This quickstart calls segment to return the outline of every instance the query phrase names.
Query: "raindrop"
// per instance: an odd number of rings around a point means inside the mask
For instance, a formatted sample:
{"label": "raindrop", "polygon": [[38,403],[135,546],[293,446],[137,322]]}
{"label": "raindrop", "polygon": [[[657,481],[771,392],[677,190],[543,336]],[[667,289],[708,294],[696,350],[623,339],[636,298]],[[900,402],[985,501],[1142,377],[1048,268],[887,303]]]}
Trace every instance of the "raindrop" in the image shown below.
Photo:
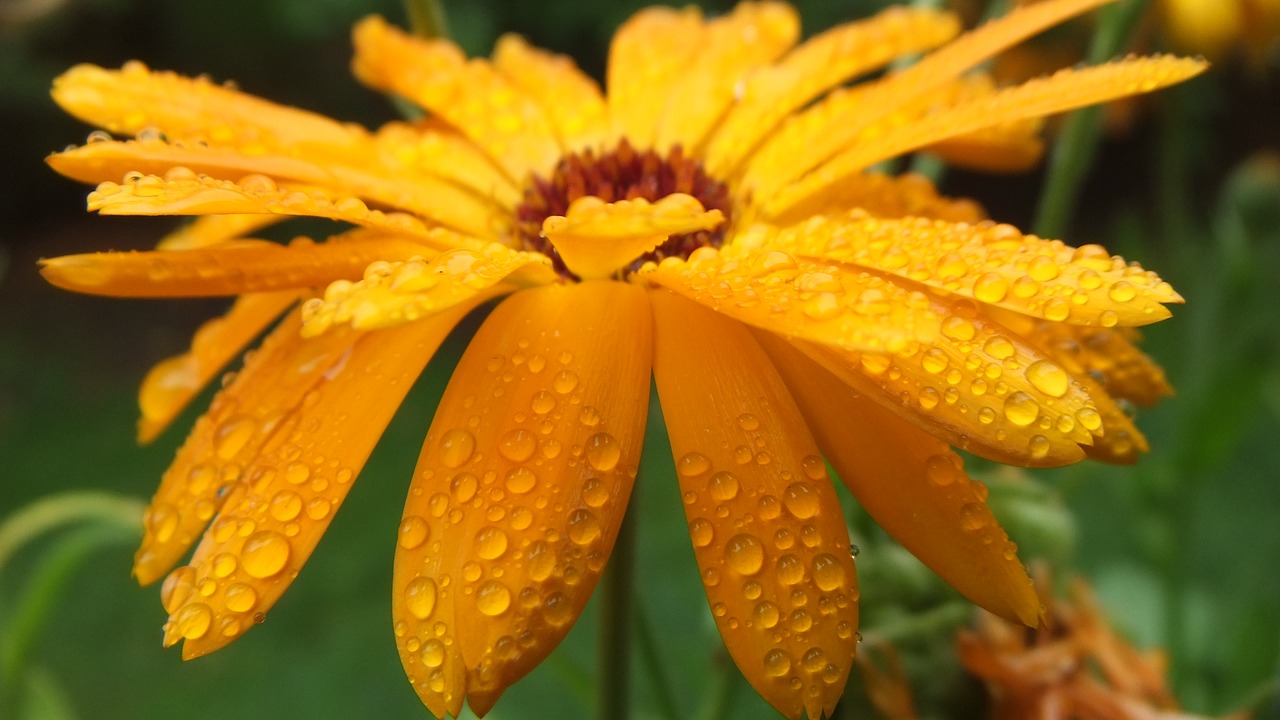
{"label": "raindrop", "polygon": [[613,469],[617,464],[620,458],[620,446],[611,434],[605,433],[595,433],[586,440],[584,453],[587,463],[598,472],[605,472]]}
{"label": "raindrop", "polygon": [[531,458],[537,447],[537,440],[531,432],[522,428],[518,428],[505,434],[500,441],[498,447],[499,451],[504,457],[513,462],[522,462]]}
{"label": "raindrop", "polygon": [[422,644],[420,658],[424,666],[430,668],[436,668],[441,666],[445,659],[446,648],[441,640],[432,637]]}
{"label": "raindrop", "polygon": [[730,538],[725,547],[725,560],[728,567],[735,572],[744,575],[752,575],[758,572],[763,565],[764,557],[763,547],[758,539],[751,535],[743,533]]}
{"label": "raindrop", "polygon": [[832,591],[842,586],[845,582],[845,571],[835,556],[824,553],[814,557],[812,564],[814,581],[822,591]]}
{"label": "raindrop", "polygon": [[1022,427],[1028,426],[1038,418],[1040,410],[1039,405],[1032,396],[1025,392],[1019,391],[1009,395],[1004,402],[1004,415],[1013,424]]}
{"label": "raindrop", "polygon": [[270,501],[270,513],[277,521],[286,522],[292,520],[298,516],[302,509],[302,499],[297,493],[287,490],[283,490],[276,493]]}
{"label": "raindrop", "polygon": [[487,526],[480,529],[475,535],[475,552],[481,558],[487,560],[495,560],[504,554],[508,546],[508,538],[505,532],[493,526]]}
{"label": "raindrop", "polygon": [[176,630],[181,637],[187,640],[195,640],[201,638],[208,632],[213,620],[213,613],[209,606],[203,603],[192,603],[181,608],[174,619]]}
{"label": "raindrop", "polygon": [[564,625],[572,619],[573,610],[571,602],[563,592],[556,591],[547,596],[543,604],[543,616],[549,624],[559,627]]}
{"label": "raindrop", "polygon": [[817,514],[819,509],[819,500],[817,494],[809,484],[802,482],[796,482],[789,485],[785,490],[783,502],[788,512],[798,519],[807,519]]}
{"label": "raindrop", "polygon": [[554,377],[552,381],[552,387],[554,391],[560,394],[567,394],[571,392],[578,386],[579,380],[578,376],[573,372],[569,370],[560,370]]}
{"label": "raindrop", "polygon": [[1063,397],[1069,389],[1069,377],[1065,370],[1048,360],[1042,359],[1034,362],[1026,368],[1025,375],[1028,381],[1037,389],[1055,398]]}
{"label": "raindrop", "polygon": [[768,629],[776,626],[780,618],[780,613],[777,605],[769,601],[761,601],[755,605],[753,612],[753,617],[756,624],[763,629]]}
{"label": "raindrop", "polygon": [[523,466],[517,466],[510,469],[506,474],[504,480],[504,484],[507,489],[514,493],[521,494],[529,492],[536,485],[537,479],[536,475],[530,470]]}
{"label": "raindrop", "polygon": [[679,475],[686,478],[690,478],[697,477],[709,471],[711,467],[711,461],[705,456],[696,452],[690,452],[684,454],[677,462],[677,470]]}
{"label": "raindrop", "polygon": [[708,492],[716,501],[721,502],[731,500],[736,497],[739,491],[739,482],[736,476],[726,471],[721,471],[712,475],[708,481]]}
{"label": "raindrop", "polygon": [[777,648],[769,650],[765,655],[764,660],[764,667],[766,674],[775,677],[781,677],[787,675],[791,670],[792,661],[790,656],[783,650]]}
{"label": "raindrop", "polygon": [[599,480],[595,478],[590,478],[584,482],[581,493],[583,501],[589,506],[595,508],[601,507],[609,500],[609,489]]}
{"label": "raindrop", "polygon": [[250,536],[245,542],[242,551],[242,558],[244,570],[249,576],[260,579],[271,577],[280,572],[288,562],[290,554],[289,541],[282,535],[273,531],[263,531]]}
{"label": "raindrop", "polygon": [[428,539],[430,530],[426,521],[418,516],[404,517],[399,527],[398,536],[398,542],[401,547],[407,550],[412,550],[418,548]]}
{"label": "raindrop", "polygon": [[478,489],[478,480],[475,475],[469,472],[461,472],[454,475],[450,483],[450,489],[455,500],[459,503],[466,503],[474,497]]}
{"label": "raindrop", "polygon": [[440,460],[447,468],[455,468],[459,467],[468,461],[474,452],[476,443],[474,435],[466,429],[455,428],[443,433],[439,443],[441,453]]}
{"label": "raindrop", "polygon": [[438,595],[437,586],[434,580],[428,577],[417,577],[409,582],[406,586],[403,595],[405,607],[417,620],[425,620],[430,617],[434,609]]}
{"label": "raindrop", "polygon": [[785,585],[793,585],[798,583],[803,579],[804,571],[804,567],[800,560],[794,555],[790,554],[785,554],[780,557],[776,564],[777,576],[780,582]]}
{"label": "raindrop", "polygon": [[507,586],[496,580],[490,580],[480,586],[476,593],[476,606],[481,613],[488,616],[495,617],[500,615],[507,611],[511,603],[511,594]]}
{"label": "raindrop", "polygon": [[714,537],[714,529],[712,524],[704,518],[695,518],[689,525],[689,531],[692,542],[695,547],[706,547],[711,543]]}
{"label": "raindrop", "polygon": [[248,584],[236,582],[228,586],[225,592],[224,606],[232,612],[241,613],[247,612],[253,609],[257,602],[257,595],[253,588]]}
{"label": "raindrop", "polygon": [[541,582],[551,576],[555,566],[555,559],[553,550],[542,540],[538,540],[531,544],[527,552],[527,569],[530,579]]}
{"label": "raindrop", "polygon": [[567,533],[571,541],[579,545],[586,545],[598,539],[603,532],[599,521],[591,511],[584,508],[580,508],[571,512],[567,520]]}
{"label": "raindrop", "polygon": [[965,530],[974,531],[980,530],[988,524],[984,507],[978,503],[970,502],[963,505],[960,510],[960,515],[961,525]]}

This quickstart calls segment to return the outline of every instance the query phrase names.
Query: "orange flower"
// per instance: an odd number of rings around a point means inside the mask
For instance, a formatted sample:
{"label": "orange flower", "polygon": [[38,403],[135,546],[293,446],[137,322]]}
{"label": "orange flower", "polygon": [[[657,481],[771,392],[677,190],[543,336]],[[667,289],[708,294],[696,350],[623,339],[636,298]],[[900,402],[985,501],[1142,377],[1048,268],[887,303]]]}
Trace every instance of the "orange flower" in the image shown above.
{"label": "orange flower", "polygon": [[[355,27],[355,74],[367,84],[419,103],[431,118],[370,131],[130,62],[119,71],[77,66],[56,81],[53,96],[69,112],[129,141],[101,134],[48,160],[59,173],[97,184],[88,205],[101,213],[207,215],[148,253],[73,255],[44,262],[43,275],[62,288],[123,297],[239,296],[228,313],[199,330],[188,353],[161,363],[142,384],[140,438],[150,440],[257,333],[285,314],[192,430],[152,501],[134,571],[143,584],[164,577],[165,642],[193,658],[223,647],[263,618],[307,560],[405,392],[448,332],[468,311],[501,297],[468,347],[440,403],[412,478],[396,551],[393,604],[396,641],[412,685],[436,716],[457,715],[465,699],[480,714],[554,648],[581,612],[611,552],[637,472],[651,371],[662,402],[699,569],[717,625],[733,658],[760,693],[789,718],[831,712],[855,655],[858,592],[848,538],[824,459],[885,528],[967,597],[998,614],[1035,626],[1041,610],[1022,565],[950,445],[1007,463],[1048,467],[1086,457],[1130,462],[1144,442],[1113,398],[1150,402],[1166,391],[1160,371],[1135,349],[1125,328],[1162,319],[1179,296],[1155,275],[1092,246],[1074,248],[985,221],[974,204],[940,197],[924,179],[869,174],[872,165],[922,147],[977,166],[1026,166],[1040,153],[1034,128],[1040,116],[1168,85],[1202,71],[1203,62],[1139,57],[997,90],[981,75],[964,75],[1004,48],[1105,0],[1047,0],[964,36],[948,13],[898,8],[825,32],[798,46],[799,20],[785,3],[744,3],[724,18],[704,19],[696,9],[648,8],[628,20],[613,40],[605,95],[569,61],[505,36],[489,60],[469,60],[449,41],[413,39],[373,17]],[[357,225],[321,243],[302,237],[286,245],[242,238],[272,220],[303,214]],[[906,54],[933,51],[915,66],[847,89],[843,85]],[[204,533],[189,563],[169,571]]]}

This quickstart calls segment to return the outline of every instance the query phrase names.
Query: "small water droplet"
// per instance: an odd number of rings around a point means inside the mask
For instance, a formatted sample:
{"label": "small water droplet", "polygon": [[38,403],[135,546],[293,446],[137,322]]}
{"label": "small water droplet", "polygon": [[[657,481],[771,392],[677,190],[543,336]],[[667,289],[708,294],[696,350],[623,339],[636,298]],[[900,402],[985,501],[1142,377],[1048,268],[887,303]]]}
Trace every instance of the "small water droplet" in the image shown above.
{"label": "small water droplet", "polygon": [[700,476],[710,470],[711,466],[710,460],[705,456],[696,452],[690,452],[684,454],[677,462],[677,470],[679,475],[686,478],[691,478]]}
{"label": "small water droplet", "polygon": [[788,674],[791,670],[792,661],[790,656],[783,650],[775,648],[770,650],[766,653],[763,661],[766,674],[773,677],[782,677]]}

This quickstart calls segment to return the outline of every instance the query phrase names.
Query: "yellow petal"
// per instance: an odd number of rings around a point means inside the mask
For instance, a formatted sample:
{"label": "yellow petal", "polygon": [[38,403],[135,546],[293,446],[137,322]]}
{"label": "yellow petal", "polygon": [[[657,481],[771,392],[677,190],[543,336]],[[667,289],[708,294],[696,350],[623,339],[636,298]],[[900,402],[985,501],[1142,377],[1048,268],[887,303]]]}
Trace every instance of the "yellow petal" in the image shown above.
{"label": "yellow petal", "polygon": [[487,61],[479,60],[467,61],[456,46],[444,39],[424,40],[408,35],[389,25],[381,17],[371,16],[358,23],[354,30],[355,55],[352,67],[357,77],[370,86],[402,96],[443,119],[474,142],[515,181],[523,181],[530,173],[545,174],[553,167],[561,152],[550,123],[536,103],[514,84],[495,71]]}
{"label": "yellow petal", "polygon": [[262,241],[240,240],[209,248],[181,251],[117,252],[70,255],[41,261],[41,273],[50,283],[65,289],[90,294],[120,297],[200,297],[319,287],[340,279],[358,279],[370,263],[379,260],[398,260],[430,253],[430,249],[409,240],[386,236],[357,242],[314,243],[302,237],[287,246]]}
{"label": "yellow petal", "polygon": [[380,127],[374,137],[386,165],[397,173],[424,174],[439,177],[466,188],[480,197],[490,198],[502,209],[514,208],[520,201],[520,194],[512,179],[466,137],[434,116],[412,124],[393,122]]}
{"label": "yellow petal", "polygon": [[[897,351],[912,343],[937,337],[941,320],[918,290],[909,289],[877,275],[851,272],[839,265],[820,262],[773,251],[746,252],[732,247],[722,253],[710,248],[700,248],[686,262],[673,257],[641,269],[640,276],[738,320],[781,334],[857,350]],[[765,247],[775,231],[758,225]]]}
{"label": "yellow petal", "polygon": [[815,443],[776,369],[744,326],[665,290],[651,291],[655,327],[654,374],[673,451],[692,542],[713,617],[735,663],[760,694],[780,712],[791,718],[830,716],[851,669],[856,646],[858,588],[847,533],[837,497]]}
{"label": "yellow petal", "polygon": [[151,71],[143,64],[133,60],[117,72],[90,65],[78,65],[55,79],[51,95],[67,113],[117,134],[130,136],[146,131],[166,135],[172,140],[198,142],[251,154],[285,154],[290,151],[305,155],[358,153],[367,142],[367,132],[355,125],[341,123],[307,111],[284,106],[215,83],[205,78],[186,78],[170,72]]}
{"label": "yellow petal", "polygon": [[705,210],[698,200],[688,194],[674,193],[652,203],[642,198],[607,203],[593,196],[584,196],[571,203],[565,216],[550,216],[543,223],[543,234],[550,240],[570,271],[585,279],[604,279],[614,274],[637,258],[665,242],[669,236],[713,229],[725,221],[720,210]]}
{"label": "yellow petal", "polygon": [[[309,161],[290,156],[250,155],[213,148],[189,145],[180,147],[156,140],[123,142],[101,141],[53,155],[46,160],[56,171],[83,182],[100,183],[107,189],[118,188],[122,177],[126,185],[133,184],[139,174],[187,184],[231,180],[242,189],[268,199],[278,193],[284,213],[291,201],[303,215],[310,209],[306,195],[286,191],[312,191],[318,187],[339,196],[350,195],[388,207],[413,212],[425,218],[471,234],[486,235],[500,231],[506,221],[493,203],[432,175],[386,165],[374,159],[379,156],[372,144],[366,147],[367,155],[356,164],[325,160],[322,156]],[[237,209],[243,200],[235,188],[228,188],[225,210],[206,209],[201,212],[263,212]]]}
{"label": "yellow petal", "polygon": [[1137,462],[1141,454],[1148,452],[1150,448],[1146,437],[1136,426],[1131,417],[1123,411],[1102,386],[1086,374],[1078,378],[1095,400],[1101,423],[1100,437],[1096,437],[1093,445],[1085,447],[1086,454],[1092,459],[1114,464],[1130,465]]}
{"label": "yellow petal", "polygon": [[1102,377],[1101,385],[1110,396],[1132,402],[1141,406],[1152,406],[1162,398],[1173,393],[1162,368],[1125,336],[1122,329],[1086,328],[1038,322],[1029,338],[1046,348],[1052,355],[1075,373]]}
{"label": "yellow petal", "polygon": [[702,43],[706,29],[699,9],[693,6],[678,9],[663,7],[648,7],[631,16],[614,34],[610,47],[607,71],[607,101],[609,113],[616,130],[636,148],[645,149],[653,146],[659,120],[666,107],[663,91],[688,69],[690,60]]}
{"label": "yellow petal", "polygon": [[[362,336],[289,412],[243,473],[244,482],[226,502],[187,566],[175,570],[171,577],[193,578],[198,591],[182,598],[171,593],[165,598],[171,621],[166,625],[166,645],[184,638],[183,657],[189,660],[218,650],[255,626],[285,592],[324,534],[393,414],[429,359],[454,326],[476,302],[429,321]],[[206,631],[197,633],[192,620],[208,616]]]}
{"label": "yellow petal", "polygon": [[766,215],[784,212],[788,206],[873,164],[938,141],[1005,123],[1046,116],[1119,98],[1148,92],[1183,81],[1204,71],[1208,64],[1201,60],[1160,56],[1128,59],[1091,68],[1062,70],[1050,77],[1031,81],[984,98],[925,116],[916,121],[896,126],[884,134],[855,143],[795,183],[769,198],[762,209]]}
{"label": "yellow petal", "polygon": [[397,644],[408,677],[425,704],[438,716],[458,716],[465,696],[474,712],[484,714],[505,688],[539,663],[563,638],[584,607],[612,549],[637,470],[649,394],[650,316],[643,290],[615,282],[585,283],[521,291],[499,305],[472,339],[440,403],[416,468],[400,529],[392,588]]}
{"label": "yellow petal", "polygon": [[299,299],[298,291],[287,290],[270,293],[253,293],[240,296],[226,314],[204,323],[195,333],[188,352],[161,361],[150,370],[142,382],[139,393],[140,418],[138,425],[138,439],[140,443],[148,443],[158,436],[223,367],[291,305]]}
{"label": "yellow petal", "polygon": [[757,332],[757,337],[778,367],[826,457],[842,481],[877,524],[957,590],[983,608],[1002,617],[1034,627],[1038,624],[1040,604],[1030,579],[1007,536],[985,504],[986,488],[970,479],[963,469],[963,461],[942,441],[855,391],[776,336]]}
{"label": "yellow petal", "polygon": [[1089,326],[1142,325],[1165,319],[1171,314],[1161,303],[1179,303],[1183,299],[1155,274],[1093,245],[1074,248],[1060,242],[1023,234],[1011,226],[986,222],[973,225],[920,218],[884,219],[856,211],[841,217],[818,217],[780,231],[768,245],[801,256],[811,256],[892,274],[983,303],[1058,322]]}
{"label": "yellow petal", "polygon": [[651,88],[651,94],[660,87],[667,97],[652,100],[665,103],[665,108],[658,119],[653,147],[663,153],[678,144],[692,152],[700,148],[708,133],[734,101],[743,84],[752,71],[772,61],[794,45],[799,36],[800,22],[795,10],[784,2],[740,2],[731,13],[708,23],[695,52],[681,72],[673,76],[668,85]]}
{"label": "yellow petal", "polygon": [[402,262],[382,263],[369,267],[361,280],[354,283],[341,280],[330,285],[322,298],[311,299],[303,307],[304,335],[312,336],[325,332],[334,325],[348,324],[357,329],[366,330],[389,327],[431,316],[480,294],[491,294],[490,289],[509,292],[514,287],[503,283],[516,273],[524,270],[521,280],[530,284],[549,284],[557,280],[550,261],[541,253],[514,251],[497,244],[492,244],[483,250],[457,249],[443,253],[430,260],[417,257]]}
{"label": "yellow petal", "polygon": [[158,250],[186,250],[207,247],[229,240],[238,239],[279,221],[281,218],[259,214],[231,214],[229,215],[213,215],[194,218],[160,240],[156,246]]}
{"label": "yellow petal", "polygon": [[958,222],[976,223],[987,218],[984,210],[975,202],[966,198],[953,198],[939,195],[934,186],[926,177],[917,174],[887,175],[872,172],[852,175],[846,181],[811,197],[774,220],[781,225],[793,225],[819,215],[844,215],[855,208],[877,217],[893,218],[922,217]]}
{"label": "yellow petal", "polygon": [[728,177],[781,120],[826,90],[858,75],[881,67],[899,56],[932,48],[952,38],[960,28],[953,15],[928,9],[893,6],[868,19],[837,26],[806,41],[774,65],[758,69],[747,78],[741,95],[708,143],[705,162],[709,173],[717,177]]}
{"label": "yellow petal", "polygon": [[991,173],[1015,173],[1029,170],[1040,161],[1044,150],[1044,143],[1040,136],[1040,129],[1043,124],[1038,117],[989,127],[981,130],[947,139],[924,147],[924,151],[938,156],[951,165]]}
{"label": "yellow petal", "polygon": [[498,39],[493,56],[493,62],[498,71],[536,101],[550,121],[562,147],[569,152],[602,147],[612,136],[604,98],[598,84],[579,69],[570,58],[534,48],[518,35],[507,34]]}
{"label": "yellow petal", "polygon": [[247,356],[245,366],[215,397],[207,413],[199,419],[163,478],[144,519],[144,538],[135,558],[134,573],[143,585],[159,579],[183,555],[223,503],[247,480],[244,472],[266,442],[282,427],[281,422],[302,403],[305,396],[350,350],[359,335],[349,332],[331,333],[320,338],[302,339],[299,313],[295,309],[266,338],[259,349]]}

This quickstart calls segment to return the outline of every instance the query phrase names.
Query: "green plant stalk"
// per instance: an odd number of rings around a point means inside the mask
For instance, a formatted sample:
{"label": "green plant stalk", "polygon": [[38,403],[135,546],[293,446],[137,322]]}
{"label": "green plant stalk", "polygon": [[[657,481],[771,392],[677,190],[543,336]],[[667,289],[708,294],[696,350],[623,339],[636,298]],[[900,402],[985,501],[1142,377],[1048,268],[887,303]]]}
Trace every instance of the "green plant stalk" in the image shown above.
{"label": "green plant stalk", "polygon": [[601,720],[627,720],[630,716],[630,642],[632,623],[632,594],[634,590],[634,552],[635,536],[633,512],[628,511],[620,528],[613,552],[602,582],[601,595],[599,662],[599,682],[597,702],[598,716]]}
{"label": "green plant stalk", "polygon": [[73,523],[91,521],[101,521],[124,528],[141,530],[144,506],[140,500],[105,492],[74,491],[50,496],[36,500],[12,513],[0,525],[0,576],[4,571],[10,558],[22,547],[41,535]]}
{"label": "green plant stalk", "polygon": [[640,661],[652,684],[658,705],[658,713],[666,720],[680,720],[682,715],[667,677],[662,668],[661,659],[648,615],[637,595],[634,601],[636,605],[633,609],[633,617],[635,638]]}
{"label": "green plant stalk", "polygon": [[[1097,152],[1102,121],[1102,110],[1100,105],[1077,110],[1067,116],[1051,152],[1045,185],[1037,212],[1034,228],[1038,235],[1049,238],[1064,237],[1078,201],[1080,186],[1091,168]],[[1086,56],[1090,65],[1104,62],[1119,53],[1128,43],[1146,7],[1146,0],[1126,0],[1118,4],[1099,11],[1102,19]]]}
{"label": "green plant stalk", "polygon": [[405,8],[410,28],[415,35],[426,39],[437,38],[451,38],[446,14],[440,0],[405,0]]}

